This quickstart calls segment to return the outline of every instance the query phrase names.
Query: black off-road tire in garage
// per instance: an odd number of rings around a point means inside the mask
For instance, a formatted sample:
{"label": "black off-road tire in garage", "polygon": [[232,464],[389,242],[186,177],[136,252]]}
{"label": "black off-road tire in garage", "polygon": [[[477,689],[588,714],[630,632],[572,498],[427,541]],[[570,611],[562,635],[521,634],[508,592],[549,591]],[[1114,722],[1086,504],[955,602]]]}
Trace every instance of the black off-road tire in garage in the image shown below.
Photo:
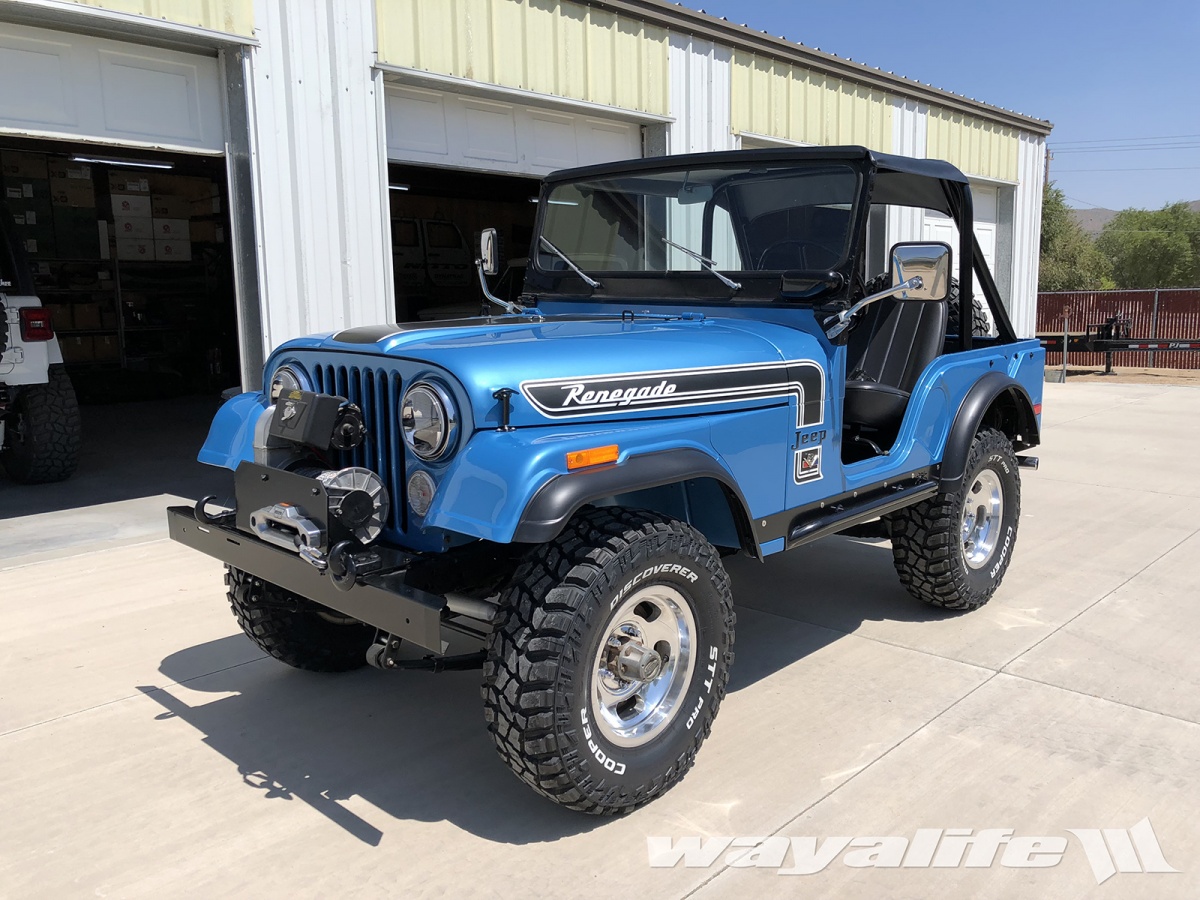
{"label": "black off-road tire in garage", "polygon": [[227,566],[225,580],[233,613],[246,635],[267,654],[293,667],[318,672],[338,672],[356,669],[366,664],[366,652],[374,642],[376,629],[356,620],[341,616],[244,571]]}
{"label": "black off-road tire in garage", "polygon": [[568,808],[595,814],[623,814],[664,793],[688,772],[724,697],[732,656],[735,620],[729,580],[716,550],[692,526],[656,513],[601,507],[578,513],[556,541],[531,549],[502,597],[484,668],[485,717],[499,754],[515,774],[540,794]]}
{"label": "black off-road tire in garage", "polygon": [[894,564],[902,583],[914,597],[947,609],[968,610],[980,607],[990,599],[1001,582],[1014,552],[1020,513],[1020,480],[1017,460],[1010,441],[1002,432],[990,428],[979,431],[971,445],[961,483],[952,492],[945,492],[891,515],[891,532]]}
{"label": "black off-road tire in garage", "polygon": [[66,480],[75,472],[78,462],[81,429],[79,411],[73,386],[62,365],[54,365],[49,368],[47,384],[22,386],[10,414],[6,416],[4,445],[0,452],[0,461],[11,480],[23,484],[37,484]]}

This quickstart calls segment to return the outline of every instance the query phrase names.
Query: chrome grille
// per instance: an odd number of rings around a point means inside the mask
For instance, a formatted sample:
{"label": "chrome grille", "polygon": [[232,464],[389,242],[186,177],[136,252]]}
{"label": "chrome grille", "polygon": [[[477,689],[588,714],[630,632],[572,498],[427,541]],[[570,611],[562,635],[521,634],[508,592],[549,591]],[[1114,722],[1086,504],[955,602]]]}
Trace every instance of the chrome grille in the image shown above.
{"label": "chrome grille", "polygon": [[333,451],[333,459],[339,467],[358,466],[372,470],[383,480],[391,501],[386,527],[400,531],[407,530],[407,506],[405,492],[403,441],[398,420],[398,402],[401,395],[401,380],[399,374],[380,368],[349,366],[318,365],[314,367],[314,390],[343,397],[360,407],[368,433],[363,443],[353,450]]}

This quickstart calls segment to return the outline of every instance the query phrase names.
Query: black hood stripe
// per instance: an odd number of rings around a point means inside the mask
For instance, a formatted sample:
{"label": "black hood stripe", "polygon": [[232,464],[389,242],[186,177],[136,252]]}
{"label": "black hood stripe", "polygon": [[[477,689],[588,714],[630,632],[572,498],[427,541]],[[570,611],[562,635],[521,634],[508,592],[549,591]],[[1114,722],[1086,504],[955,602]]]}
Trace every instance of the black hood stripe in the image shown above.
{"label": "black hood stripe", "polygon": [[798,399],[798,428],[823,424],[824,406],[824,372],[820,365],[810,360],[796,360],[776,363],[694,368],[522,382],[520,386],[522,393],[539,413],[550,419],[577,418],[609,414],[614,411],[664,410],[758,399],[779,398],[795,395]]}

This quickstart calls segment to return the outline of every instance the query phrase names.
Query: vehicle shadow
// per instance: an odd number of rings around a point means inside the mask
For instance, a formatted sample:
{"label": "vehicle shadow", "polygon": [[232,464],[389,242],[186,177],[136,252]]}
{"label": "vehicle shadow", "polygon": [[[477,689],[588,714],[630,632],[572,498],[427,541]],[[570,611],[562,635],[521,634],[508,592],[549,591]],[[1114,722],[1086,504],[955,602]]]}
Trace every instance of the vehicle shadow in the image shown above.
{"label": "vehicle shadow", "polygon": [[219,398],[191,396],[173,400],[81,406],[82,440],[78,470],[69,480],[59,483],[24,486],[0,476],[0,519],[54,512],[165,494],[193,498],[229,491],[227,472],[197,463],[196,457],[220,402]]}
{"label": "vehicle shadow", "polygon": [[[385,832],[348,809],[344,802],[356,794],[394,819],[448,821],[480,837],[501,843],[524,844],[551,841],[597,829],[605,820],[557,808],[528,789],[501,763],[483,726],[477,672],[383,674],[370,668],[342,675],[322,675],[293,670],[266,658],[194,678],[218,659],[228,659],[228,643],[246,640],[237,634],[180,651],[161,661],[160,672],[173,682],[188,678],[185,688],[142,688],[145,696],[164,707],[160,719],[182,719],[201,733],[203,742],[230,761],[245,784],[267,799],[301,800],[367,845],[380,845]],[[947,617],[909,598],[895,580],[888,546],[834,538],[826,549],[793,559],[731,562],[740,619],[728,703],[738,702],[736,694],[840,638],[865,619],[923,620]],[[228,695],[198,703],[184,699],[195,691]],[[812,625],[809,620],[828,618],[830,608],[837,610],[837,625]]]}

